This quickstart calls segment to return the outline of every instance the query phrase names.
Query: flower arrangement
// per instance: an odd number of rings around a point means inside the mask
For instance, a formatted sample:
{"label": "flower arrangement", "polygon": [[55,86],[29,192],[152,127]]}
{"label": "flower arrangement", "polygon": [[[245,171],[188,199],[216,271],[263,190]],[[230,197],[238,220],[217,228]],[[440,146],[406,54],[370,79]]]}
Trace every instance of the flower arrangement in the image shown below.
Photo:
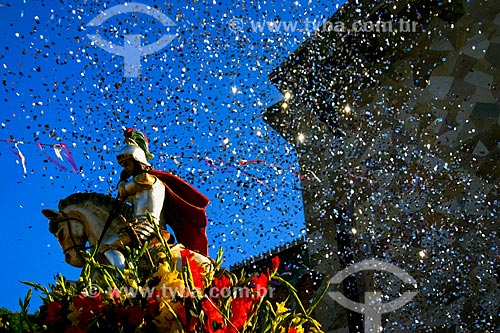
{"label": "flower arrangement", "polygon": [[[310,315],[325,292],[326,288],[304,307],[294,287],[277,273],[280,265],[279,257],[272,258],[272,265],[264,272],[248,276],[242,271],[239,277],[222,267],[222,250],[218,254],[217,259],[206,262],[197,261],[194,253],[185,249],[174,255],[167,244],[159,242],[153,250],[146,245],[140,249],[128,249],[127,269],[122,270],[97,262],[90,253],[84,253],[86,264],[78,281],[70,282],[61,276],[48,288],[32,282],[24,282],[42,291],[43,304],[35,322],[28,323],[31,331],[64,333],[133,332],[173,332],[233,333],[264,332],[283,333],[322,332],[319,323]],[[278,285],[288,293],[280,302],[272,297],[272,289]]]}

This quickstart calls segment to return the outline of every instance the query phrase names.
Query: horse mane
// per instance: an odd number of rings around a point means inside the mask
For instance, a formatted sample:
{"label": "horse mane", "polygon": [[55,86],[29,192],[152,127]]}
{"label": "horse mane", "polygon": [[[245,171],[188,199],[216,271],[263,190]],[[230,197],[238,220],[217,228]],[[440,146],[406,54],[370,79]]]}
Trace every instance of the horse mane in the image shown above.
{"label": "horse mane", "polygon": [[70,195],[64,199],[59,200],[58,208],[61,212],[65,208],[71,205],[80,205],[88,203],[101,208],[110,210],[115,204],[119,204],[120,214],[124,216],[127,219],[131,218],[133,214],[133,207],[114,198],[112,196],[100,193],[90,192],[78,192]]}

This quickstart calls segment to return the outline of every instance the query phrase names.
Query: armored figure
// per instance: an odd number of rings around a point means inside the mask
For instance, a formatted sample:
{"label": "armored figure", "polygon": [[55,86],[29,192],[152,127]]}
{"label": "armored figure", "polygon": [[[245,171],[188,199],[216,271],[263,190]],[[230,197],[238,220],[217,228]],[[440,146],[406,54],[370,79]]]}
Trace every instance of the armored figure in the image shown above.
{"label": "armored figure", "polygon": [[127,201],[132,203],[134,208],[133,220],[129,222],[133,230],[140,241],[147,239],[153,233],[155,229],[152,223],[159,224],[161,211],[163,207],[165,196],[165,186],[157,177],[147,172],[152,169],[151,165],[147,160],[147,146],[144,150],[132,138],[125,138],[126,146],[121,150],[117,156],[118,162],[123,168],[118,186],[119,199],[123,201]]}
{"label": "armored figure", "polygon": [[145,136],[140,132],[132,128],[125,130],[125,145],[117,155],[117,161],[123,168],[118,185],[119,200],[131,202],[134,210],[133,217],[128,222],[129,227],[121,231],[118,238],[111,244],[104,247],[115,248],[133,243],[140,245],[154,233],[156,224],[163,230],[167,224],[171,227],[177,241],[185,245],[188,249],[197,251],[204,255],[208,255],[208,241],[206,233],[207,220],[206,213],[206,207],[209,201],[205,196],[183,180],[173,174],[163,171],[155,170],[148,161],[155,156],[149,152],[148,142]]}
{"label": "armored figure", "polygon": [[[85,263],[85,259],[81,252],[88,249],[87,244],[99,255],[98,260],[102,260],[120,269],[124,269],[126,264],[124,246],[135,248],[144,244],[147,239],[159,236],[173,243],[170,233],[165,231],[166,225],[170,226],[178,243],[177,250],[185,248],[189,250],[198,252],[204,256],[208,257],[208,241],[206,232],[207,222],[206,210],[209,200],[188,183],[171,173],[154,169],[148,160],[154,157],[148,150],[148,142],[145,136],[135,129],[126,129],[125,134],[125,145],[117,155],[118,162],[123,168],[118,185],[119,200],[95,193],[76,193],[59,202],[59,211],[45,209],[41,212],[50,220],[49,229],[57,238],[64,252],[66,262],[77,267],[82,267]],[[130,201],[133,207],[126,207],[122,201]],[[156,234],[158,228],[161,232]]]}

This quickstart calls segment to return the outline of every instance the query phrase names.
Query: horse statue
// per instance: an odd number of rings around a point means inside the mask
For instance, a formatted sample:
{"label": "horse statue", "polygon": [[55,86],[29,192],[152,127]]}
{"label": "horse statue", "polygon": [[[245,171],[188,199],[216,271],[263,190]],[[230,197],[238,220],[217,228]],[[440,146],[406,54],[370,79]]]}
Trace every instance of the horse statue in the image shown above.
{"label": "horse statue", "polygon": [[[76,267],[84,267],[85,260],[81,252],[89,249],[94,249],[99,241],[99,250],[98,254],[103,256],[102,261],[121,269],[125,268],[125,257],[121,248],[110,248],[111,244],[116,244],[119,232],[128,227],[126,220],[132,216],[133,210],[132,206],[126,204],[110,196],[98,193],[89,192],[85,193],[75,193],[59,201],[58,211],[50,209],[42,209],[42,214],[49,219],[49,231],[54,234],[63,250],[65,261],[69,264]],[[194,259],[200,263],[212,264],[211,258],[194,251],[190,251],[194,254]],[[180,253],[185,247],[181,244],[176,244],[170,248],[173,255],[180,258]]]}

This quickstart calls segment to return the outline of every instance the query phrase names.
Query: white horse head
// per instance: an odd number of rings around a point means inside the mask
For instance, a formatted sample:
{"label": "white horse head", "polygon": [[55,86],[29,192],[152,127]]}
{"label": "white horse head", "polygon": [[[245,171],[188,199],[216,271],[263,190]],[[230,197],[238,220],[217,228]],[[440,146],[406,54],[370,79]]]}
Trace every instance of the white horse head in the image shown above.
{"label": "white horse head", "polygon": [[63,250],[66,262],[71,265],[77,267],[83,267],[84,263],[80,250],[84,250],[88,239],[85,232],[83,223],[79,220],[54,210],[45,209],[41,211],[50,221],[49,230],[54,234]]}
{"label": "white horse head", "polygon": [[[76,267],[82,267],[84,264],[84,259],[79,251],[95,246],[100,238],[109,215],[113,210],[114,205],[121,205],[119,210],[121,214],[127,216],[131,214],[131,208],[124,204],[109,196],[97,193],[75,193],[60,201],[59,204],[59,211],[47,209],[41,211],[49,220],[49,231],[56,236],[65,256],[65,261],[69,264]],[[119,218],[119,214],[114,214],[111,223],[109,227],[102,236],[102,244],[107,244],[116,238],[118,230],[125,227],[121,218]],[[89,247],[85,246],[88,242]]]}

